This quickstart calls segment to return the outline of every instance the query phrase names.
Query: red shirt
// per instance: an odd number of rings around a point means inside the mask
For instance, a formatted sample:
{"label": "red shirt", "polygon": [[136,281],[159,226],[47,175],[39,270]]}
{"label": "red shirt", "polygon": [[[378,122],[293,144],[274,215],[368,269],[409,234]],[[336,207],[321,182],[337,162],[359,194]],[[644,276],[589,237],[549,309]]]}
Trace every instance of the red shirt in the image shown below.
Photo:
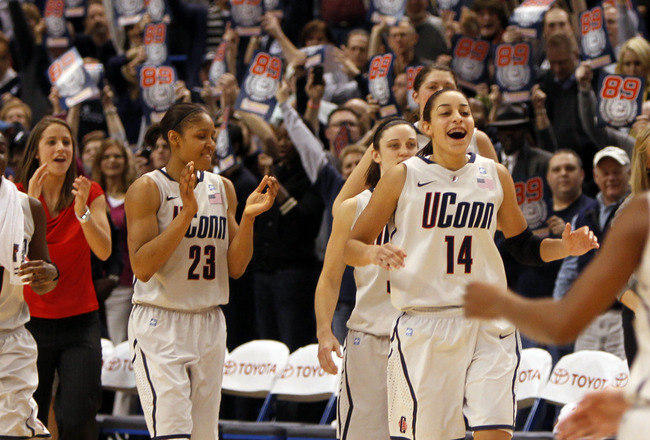
{"label": "red shirt", "polygon": [[[45,210],[47,222],[47,230],[46,239],[51,260],[58,266],[60,276],[56,288],[43,295],[38,295],[27,285],[24,289],[24,297],[29,306],[31,317],[53,319],[69,317],[91,312],[98,309],[98,304],[92,280],[90,258],[90,248],[83,233],[81,226],[75,215],[73,202],[52,219],[42,195],[39,199]],[[88,200],[88,206],[99,196],[104,195],[101,187],[95,182],[91,182]],[[19,190],[24,191],[24,187],[18,183]]]}

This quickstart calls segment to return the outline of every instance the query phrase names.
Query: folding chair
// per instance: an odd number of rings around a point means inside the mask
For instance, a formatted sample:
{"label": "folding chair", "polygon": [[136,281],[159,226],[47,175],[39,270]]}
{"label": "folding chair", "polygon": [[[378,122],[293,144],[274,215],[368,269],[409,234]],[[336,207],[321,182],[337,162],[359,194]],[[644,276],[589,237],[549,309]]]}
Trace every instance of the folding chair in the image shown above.
{"label": "folding chair", "polygon": [[629,370],[626,362],[615,355],[606,352],[589,350],[583,350],[565,356],[560,359],[554,368],[551,376],[542,393],[542,398],[557,406],[579,401],[587,392],[600,390],[612,387],[622,388],[626,386],[629,378]]}
{"label": "folding chair", "polygon": [[129,341],[125,341],[115,346],[110,355],[103,361],[101,378],[102,382],[102,387],[110,390],[127,392],[132,393],[136,393],[136,382],[132,362],[132,356],[130,350]]}
{"label": "folding chair", "polygon": [[[269,419],[270,407],[274,399],[299,402],[314,402],[328,400],[328,404],[319,423],[324,424],[332,417],[336,402],[336,394],[338,390],[339,376],[326,373],[320,366],[318,359],[318,344],[310,344],[297,350],[289,356],[288,362],[281,375],[272,387],[270,394],[267,398],[258,417],[258,421],[264,421]],[[334,360],[340,372],[342,360],[335,356]]]}
{"label": "folding chair", "polygon": [[289,348],[281,342],[272,340],[254,340],[241,345],[233,350],[227,357],[224,364],[224,374],[222,388],[223,393],[247,397],[263,398],[267,396],[276,380],[283,372],[289,358]]}
{"label": "folding chair", "polygon": [[522,350],[518,372],[517,404],[519,409],[524,409],[532,406],[527,416],[523,429],[525,431],[531,430],[532,427],[537,418],[540,407],[543,403],[540,398],[542,390],[547,383],[552,367],[552,357],[548,351],[540,348],[528,348]]}
{"label": "folding chair", "polygon": [[114,345],[112,341],[108,339],[104,338],[101,338],[102,358],[102,362],[104,362],[111,354],[114,349]]}

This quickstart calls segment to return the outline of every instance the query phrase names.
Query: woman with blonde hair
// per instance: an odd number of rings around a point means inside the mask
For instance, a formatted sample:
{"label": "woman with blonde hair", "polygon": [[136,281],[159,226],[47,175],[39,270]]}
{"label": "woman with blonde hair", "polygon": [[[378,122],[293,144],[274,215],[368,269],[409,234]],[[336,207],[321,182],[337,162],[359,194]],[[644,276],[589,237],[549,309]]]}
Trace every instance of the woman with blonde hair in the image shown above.
{"label": "woman with blonde hair", "polygon": [[650,171],[650,155],[647,147],[650,145],[650,126],[639,133],[637,137],[633,154],[630,184],[633,195],[637,195],[649,189],[650,189],[650,179],[649,175]]}
{"label": "woman with blonde hair", "polygon": [[628,39],[621,47],[617,63],[615,69],[615,73],[620,74],[638,76],[644,78],[646,83],[646,88],[644,92],[644,101],[648,100],[648,85],[650,78],[650,43],[643,37],[638,36]]}

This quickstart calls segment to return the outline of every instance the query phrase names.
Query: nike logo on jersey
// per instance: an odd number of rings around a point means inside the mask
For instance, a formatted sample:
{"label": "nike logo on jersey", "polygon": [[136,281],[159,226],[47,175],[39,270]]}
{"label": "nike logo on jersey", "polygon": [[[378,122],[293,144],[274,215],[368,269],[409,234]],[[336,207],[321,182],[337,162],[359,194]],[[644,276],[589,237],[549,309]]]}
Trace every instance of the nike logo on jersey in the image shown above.
{"label": "nike logo on jersey", "polygon": [[166,199],[168,201],[178,198],[178,196],[167,196]]}
{"label": "nike logo on jersey", "polygon": [[500,333],[499,338],[500,339],[504,339],[508,337],[513,334],[514,334],[514,332],[510,332],[512,333],[509,333],[505,335],[501,335]]}
{"label": "nike logo on jersey", "polygon": [[426,186],[427,185],[436,181],[437,180],[432,180],[427,182],[421,183],[423,182],[417,182],[417,186],[420,187]]}

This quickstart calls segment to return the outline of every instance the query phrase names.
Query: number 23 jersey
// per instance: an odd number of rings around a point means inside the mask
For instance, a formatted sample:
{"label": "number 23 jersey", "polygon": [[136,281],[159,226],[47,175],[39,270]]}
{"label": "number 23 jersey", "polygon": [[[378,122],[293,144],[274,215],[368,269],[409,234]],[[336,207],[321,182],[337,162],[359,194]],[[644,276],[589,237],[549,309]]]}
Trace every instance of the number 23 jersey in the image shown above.
{"label": "number 23 jersey", "polygon": [[[198,210],[180,243],[169,258],[148,282],[135,280],[133,302],[137,304],[145,304],[172,310],[194,312],[205,310],[228,302],[229,293],[227,255],[229,243],[227,204],[225,188],[221,176],[208,172],[198,172],[194,194],[198,203]],[[159,234],[163,233],[182,208],[178,182],[174,181],[163,168],[146,174],[147,177],[153,180],[159,189],[160,205],[157,215]]]}
{"label": "number 23 jersey", "polygon": [[497,224],[497,214],[503,198],[503,192],[494,161],[469,152],[467,164],[459,170],[451,171],[425,157],[417,156],[404,161],[407,171],[404,186],[399,198],[394,216],[395,232],[390,242],[406,251],[405,267],[390,272],[391,300],[394,306],[401,310],[436,307],[461,306],[466,284],[475,281],[492,282],[506,288],[505,270],[494,240]]}

